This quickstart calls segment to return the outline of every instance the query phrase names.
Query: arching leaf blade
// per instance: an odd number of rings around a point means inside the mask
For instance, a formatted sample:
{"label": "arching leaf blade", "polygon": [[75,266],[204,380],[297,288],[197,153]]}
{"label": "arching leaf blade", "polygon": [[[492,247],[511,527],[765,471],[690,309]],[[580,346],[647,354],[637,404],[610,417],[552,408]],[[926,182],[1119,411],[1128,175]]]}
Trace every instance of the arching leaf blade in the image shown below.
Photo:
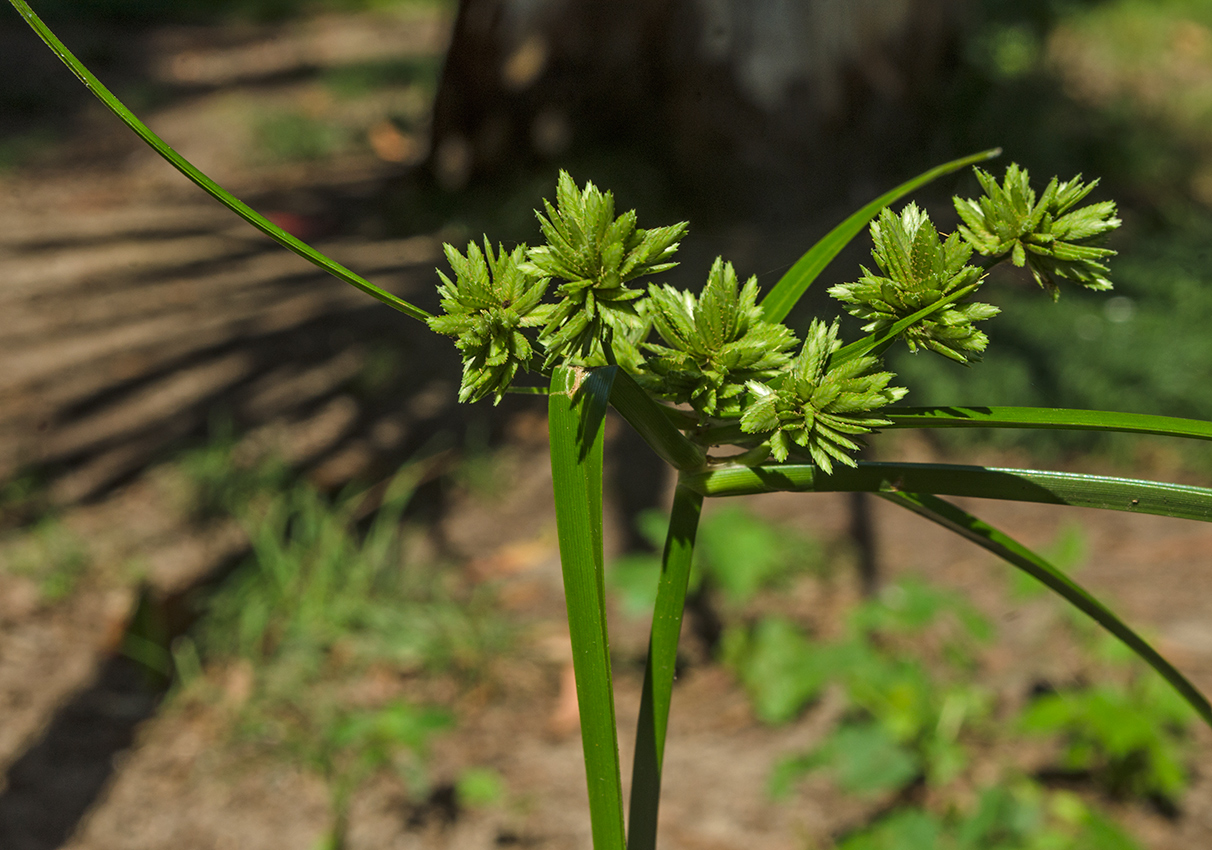
{"label": "arching leaf blade", "polygon": [[1026,407],[941,406],[937,407],[923,407],[889,408],[882,410],[880,415],[893,423],[882,427],[886,429],[905,428],[1003,428],[1081,430],[1143,434],[1212,440],[1212,422],[1164,416],[1093,410]]}
{"label": "arching leaf blade", "polygon": [[768,465],[751,467],[731,466],[684,474],[681,482],[709,497],[776,492],[909,492],[948,496],[974,497],[1127,511],[1212,522],[1212,488],[1133,479],[1040,470],[997,468],[970,465],[860,462],[856,468],[837,465],[828,476],[811,464]]}
{"label": "arching leaf blade", "polygon": [[1083,588],[1046,560],[1004,533],[945,500],[925,494],[881,492],[881,497],[912,511],[970,540],[1002,558],[1038,580],[1083,612],[1121,641],[1164,678],[1207,724],[1212,725],[1212,704],[1189,680],[1137,633]]}
{"label": "arching leaf blade", "polygon": [[933,168],[881,195],[845,219],[808,250],[783,276],[761,301],[766,321],[782,322],[818,276],[847,244],[885,207],[907,194],[936,179],[970,165],[982,162],[1000,155],[1001,149],[995,148],[960,158]]}
{"label": "arching leaf blade", "polygon": [[233,212],[279,244],[330,274],[409,316],[423,321],[431,316],[428,312],[371,283],[271,222],[211,179],[178,153],[149,128],[95,77],[55,35],[33,11],[25,0],[8,0],[11,4],[54,53],[101,102],[157,153],[185,176]]}

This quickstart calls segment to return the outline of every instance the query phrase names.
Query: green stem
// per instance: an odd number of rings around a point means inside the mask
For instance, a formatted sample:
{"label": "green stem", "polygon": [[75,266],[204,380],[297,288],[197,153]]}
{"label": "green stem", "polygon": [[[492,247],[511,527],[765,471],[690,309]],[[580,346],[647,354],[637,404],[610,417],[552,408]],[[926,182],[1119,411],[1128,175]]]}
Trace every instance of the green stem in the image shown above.
{"label": "green stem", "polygon": [[838,466],[828,476],[812,465],[775,465],[752,467],[728,467],[682,475],[682,483],[707,496],[728,496],[785,491],[802,492],[835,492],[842,491],[927,493],[936,495],[961,496],[1101,508],[1206,521],[1212,521],[1212,489],[1177,484],[1059,472],[942,464],[860,462],[856,469]]}
{"label": "green stem", "polygon": [[431,317],[428,312],[380,288],[278,227],[224,189],[185,159],[141,121],[78,60],[33,11],[25,0],[8,0],[44,42],[96,97],[157,153],[185,176],[233,212],[278,243],[330,274],[415,319],[423,321]]}
{"label": "green stem", "polygon": [[605,604],[603,540],[602,535],[602,477],[605,414],[618,367],[587,370],[560,366],[554,370],[549,398],[549,420],[553,485],[559,543],[580,719],[594,849],[599,850],[623,850],[625,844],[621,780]]}
{"label": "green stem", "polygon": [[924,494],[886,492],[878,494],[887,500],[906,508],[982,546],[1038,580],[1083,612],[1120,640],[1160,674],[1199,715],[1212,727],[1212,707],[1204,695],[1145,640],[1083,588],[1046,560],[1004,533],[944,500]]}
{"label": "green stem", "polygon": [[655,850],[663,759],[678,645],[697,529],[703,501],[701,494],[679,485],[676,490],[662,560],[661,573],[653,617],[637,730],[631,787],[628,850]]}
{"label": "green stem", "polygon": [[690,441],[677,427],[671,413],[680,415],[680,412],[656,403],[630,375],[620,369],[616,377],[610,397],[611,404],[636,430],[650,447],[666,462],[680,470],[693,470],[702,468],[705,462],[705,451]]}

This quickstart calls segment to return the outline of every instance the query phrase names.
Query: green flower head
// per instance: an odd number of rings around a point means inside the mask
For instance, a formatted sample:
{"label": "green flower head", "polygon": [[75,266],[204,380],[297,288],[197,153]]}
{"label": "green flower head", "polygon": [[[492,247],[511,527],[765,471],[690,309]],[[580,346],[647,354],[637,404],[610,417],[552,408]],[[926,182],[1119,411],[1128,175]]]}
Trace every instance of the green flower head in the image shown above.
{"label": "green flower head", "polygon": [[455,274],[454,283],[439,270],[441,305],[446,314],[429,318],[429,326],[436,332],[456,337],[456,345],[463,355],[463,375],[459,395],[460,402],[479,400],[491,393],[498,404],[520,367],[526,367],[533,355],[533,347],[520,329],[542,325],[546,310],[538,305],[548,284],[548,278],[529,273],[524,263],[526,247],[520,246],[507,253],[502,246],[495,255],[491,245],[486,238],[483,253],[475,243],[469,244],[466,256],[451,246],[444,245],[446,257]]}
{"label": "green flower head", "polygon": [[[959,289],[982,281],[982,270],[967,264],[973,249],[954,233],[943,242],[926,213],[910,202],[899,215],[885,208],[870,228],[874,245],[873,256],[880,275],[860,266],[864,275],[856,282],[842,284],[829,288],[829,293],[846,304],[849,313],[867,322],[862,329],[869,332],[882,330],[934,303]],[[1000,311],[992,305],[961,300],[947,305],[906,329],[902,335],[912,351],[923,347],[961,363],[978,359],[988,343],[988,337],[973,324],[994,316]]]}
{"label": "green flower head", "polygon": [[963,222],[958,231],[981,255],[993,257],[1009,255],[1017,267],[1027,266],[1038,284],[1056,298],[1058,278],[1072,280],[1091,290],[1112,289],[1107,266],[1101,261],[1117,253],[1101,246],[1107,234],[1121,224],[1114,202],[1100,202],[1078,208],[1077,204],[1097,186],[1098,180],[1083,185],[1080,175],[1062,183],[1054,176],[1039,198],[1030,186],[1028,172],[1014,164],[1008,167],[1002,185],[980,168],[973,169],[985,192],[980,200],[954,198],[955,207]]}
{"label": "green flower head", "polygon": [[644,324],[633,303],[645,293],[626,284],[639,277],[659,273],[677,265],[671,260],[688,226],[684,223],[648,230],[637,228],[634,210],[615,218],[613,196],[589,183],[580,190],[567,172],[560,171],[556,206],[544,200],[546,215],[536,212],[547,244],[529,250],[529,262],[535,273],[563,281],[556,291],[561,298],[547,317],[540,339],[547,352],[544,368],[561,361],[590,358],[596,352],[608,358],[614,334],[633,335]]}
{"label": "green flower head", "polygon": [[700,296],[668,286],[649,286],[651,322],[666,345],[650,343],[643,346],[650,354],[646,365],[656,377],[653,390],[677,402],[689,402],[700,415],[733,418],[739,416],[748,381],[770,381],[786,370],[791,358],[786,352],[797,343],[793,333],[782,324],[764,321],[757,303],[758,287],[756,277],[752,277],[740,288],[733,265],[716,258]]}
{"label": "green flower head", "polygon": [[891,372],[870,371],[878,365],[878,359],[870,356],[853,358],[836,365],[830,365],[831,355],[841,347],[836,321],[830,325],[814,319],[799,355],[792,362],[786,377],[778,384],[749,383],[750,399],[740,421],[743,432],[759,434],[773,432],[769,440],[771,454],[780,462],[787,458],[795,445],[805,449],[815,463],[827,474],[832,472],[834,460],[853,467],[856,463],[849,453],[860,450],[860,444],[848,436],[863,434],[890,422],[872,413],[904,397],[907,389],[887,386],[894,376]]}

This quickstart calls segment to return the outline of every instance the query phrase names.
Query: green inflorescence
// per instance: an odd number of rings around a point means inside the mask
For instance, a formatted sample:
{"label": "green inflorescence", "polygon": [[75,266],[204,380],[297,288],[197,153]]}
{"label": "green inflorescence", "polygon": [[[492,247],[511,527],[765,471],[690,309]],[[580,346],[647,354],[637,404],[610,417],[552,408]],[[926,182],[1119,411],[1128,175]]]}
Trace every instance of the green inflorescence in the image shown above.
{"label": "green inflorescence", "polygon": [[1028,269],[1043,288],[1055,293],[1057,279],[1071,279],[1091,289],[1109,289],[1104,260],[1114,252],[1097,244],[1119,224],[1112,202],[1077,206],[1097,184],[1053,179],[1037,197],[1024,170],[1011,164],[1000,184],[984,171],[975,169],[985,194],[977,200],[954,199],[963,224],[944,238],[924,211],[911,202],[898,213],[885,208],[870,226],[875,272],[863,266],[861,278],[829,289],[870,336],[843,348],[837,324],[814,319],[798,355],[796,335],[785,324],[764,319],[756,277],[741,283],[732,265],[717,257],[700,294],[642,280],[669,270],[688,225],[640,229],[634,210],[616,216],[613,196],[588,183],[580,189],[567,172],[560,172],[555,202],[537,213],[545,245],[507,250],[470,245],[466,254],[445,248],[456,281],[441,275],[442,315],[429,319],[432,329],[454,336],[464,359],[460,400],[473,401],[491,395],[498,403],[522,369],[548,375],[556,365],[620,366],[657,400],[691,407],[682,430],[705,445],[720,434],[749,450],[731,461],[748,463],[806,455],[827,474],[835,462],[852,466],[863,435],[889,423],[880,412],[907,394],[881,366],[881,355],[894,334],[913,350],[927,349],[964,365],[979,360],[990,340],[976,325],[997,315],[997,307],[973,299],[992,265],[1005,259]]}
{"label": "green inflorescence", "polygon": [[[979,267],[968,264],[974,248],[955,233],[943,241],[927,215],[911,202],[899,215],[885,208],[870,228],[874,244],[873,257],[881,275],[874,274],[865,267],[860,281],[833,286],[828,292],[844,303],[851,314],[867,322],[863,331],[879,331],[942,299],[956,290],[981,282],[984,273]],[[924,347],[962,363],[978,358],[988,344],[988,337],[973,324],[997,315],[998,309],[988,303],[951,303],[905,331],[903,336],[912,351]]]}
{"label": "green inflorescence", "polygon": [[757,303],[758,290],[757,277],[751,277],[740,289],[733,266],[717,258],[709,273],[708,282],[700,296],[665,285],[650,287],[650,320],[664,344],[646,343],[643,348],[649,353],[647,367],[657,379],[650,384],[658,394],[678,403],[689,403],[700,415],[727,418],[739,417],[749,381],[771,382],[786,370],[791,360],[787,351],[796,345],[796,337],[786,325],[764,321]]}
{"label": "green inflorescence", "polygon": [[525,248],[521,247],[507,253],[502,246],[495,255],[490,244],[486,239],[483,252],[472,242],[465,256],[449,245],[444,246],[446,257],[457,278],[453,282],[439,271],[442,282],[439,288],[444,314],[430,318],[427,323],[436,332],[457,337],[456,345],[463,354],[463,378],[459,394],[459,401],[475,401],[491,393],[499,400],[516,376],[518,369],[529,364],[534,352],[532,344],[521,329],[541,325],[546,310],[540,309],[540,301],[549,282],[548,278],[529,274],[521,268]]}
{"label": "green inflorescence", "polygon": [[1015,266],[1028,267],[1037,283],[1056,298],[1058,294],[1057,278],[1067,279],[1093,290],[1112,289],[1104,260],[1116,252],[1101,245],[1107,234],[1120,225],[1114,202],[1100,202],[1081,207],[1075,206],[1094,189],[1099,181],[1083,184],[1080,175],[1064,183],[1053,177],[1039,198],[1029,184],[1028,171],[1011,163],[1000,186],[990,174],[979,168],[973,169],[986,194],[977,201],[955,198],[955,209],[963,221],[958,233],[982,256],[1003,258],[1008,254]]}
{"label": "green inflorescence", "polygon": [[815,463],[827,473],[832,472],[832,459],[853,466],[855,462],[847,452],[857,451],[861,446],[848,436],[863,434],[889,422],[872,414],[906,395],[907,389],[888,386],[894,374],[872,371],[880,361],[876,356],[856,357],[836,366],[830,363],[831,355],[841,347],[837,322],[827,325],[819,320],[813,320],[800,354],[795,358],[787,375],[773,387],[754,381],[749,384],[750,402],[739,421],[744,432],[761,434],[773,432],[769,440],[771,452],[778,461],[786,460],[794,445],[806,449]]}
{"label": "green inflorescence", "polygon": [[670,261],[687,229],[686,223],[649,230],[637,228],[634,210],[615,218],[612,193],[603,193],[590,183],[580,191],[567,172],[561,172],[557,187],[557,206],[545,201],[546,216],[536,211],[547,244],[529,250],[530,267],[538,273],[563,281],[557,288],[559,298],[539,338],[546,350],[545,369],[576,357],[589,358],[598,353],[609,358],[614,337],[630,335],[644,326],[635,302],[643,296],[645,291],[626,285],[635,279],[669,270],[677,264]]}

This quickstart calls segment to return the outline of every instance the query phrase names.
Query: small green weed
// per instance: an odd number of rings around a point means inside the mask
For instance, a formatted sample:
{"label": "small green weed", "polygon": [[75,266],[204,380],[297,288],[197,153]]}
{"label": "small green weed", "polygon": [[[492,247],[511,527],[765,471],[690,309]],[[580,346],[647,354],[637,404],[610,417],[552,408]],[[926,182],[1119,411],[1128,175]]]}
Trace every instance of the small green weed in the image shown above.
{"label": "small green weed", "polygon": [[37,582],[43,602],[54,603],[71,595],[87,572],[91,560],[86,544],[52,515],[39,521],[30,529],[16,533],[14,543],[7,556],[5,566],[13,573],[30,577]]}
{"label": "small green weed", "polygon": [[506,791],[505,782],[500,773],[490,768],[474,767],[463,770],[456,783],[456,790],[460,804],[474,808],[482,808],[496,805],[504,798]]}
{"label": "small green weed", "polygon": [[[902,581],[851,612],[844,635],[832,641],[817,641],[786,619],[766,616],[748,628],[731,627],[725,635],[723,655],[750,695],[756,715],[766,723],[786,723],[831,686],[838,687],[847,705],[838,727],[810,751],[784,758],[771,774],[770,789],[776,797],[786,796],[806,774],[825,770],[840,791],[873,800],[902,798],[920,783],[936,804],[929,809],[902,806],[855,831],[839,843],[839,850],[888,850],[934,848],[1134,848],[1136,843],[1089,803],[1006,766],[997,785],[983,785],[976,806],[962,804],[958,789],[972,785],[973,748],[1006,747],[1015,734],[1051,736],[1062,744],[1058,766],[1043,765],[1038,775],[1045,778],[1060,769],[1068,775],[1092,780],[1095,788],[1116,796],[1155,800],[1173,809],[1189,781],[1183,755],[1192,713],[1158,678],[1136,668],[1130,655],[1103,647],[1095,661],[1107,668],[1100,684],[1036,698],[1010,723],[995,723],[995,695],[971,676],[977,648],[994,637],[990,624],[959,597],[918,581]],[[1056,547],[1079,557],[1082,540],[1063,533]],[[939,799],[951,801],[935,811]]]}
{"label": "small green weed", "polygon": [[270,164],[306,162],[325,159],[340,151],[349,141],[345,132],[339,127],[298,111],[287,110],[268,113],[257,118],[253,127],[253,148],[261,160]]}
{"label": "small green weed", "polygon": [[[444,708],[419,704],[401,697],[402,677],[427,673],[475,675],[509,637],[501,621],[488,610],[486,597],[459,589],[435,567],[411,560],[401,518],[419,472],[407,466],[391,483],[375,516],[363,532],[355,520],[362,499],[348,494],[332,501],[302,484],[267,498],[252,498],[240,487],[221,490],[236,500],[236,514],[247,526],[253,549],[251,557],[214,596],[194,641],[177,647],[176,656],[198,675],[204,664],[244,665],[252,677],[239,713],[238,729],[245,740],[293,755],[325,776],[332,794],[336,837],[343,833],[351,795],[368,776],[384,769],[396,770],[414,796],[427,793],[426,752],[431,737],[453,726],[454,716]],[[360,683],[377,677],[383,695],[369,701],[352,697]],[[468,794],[486,797],[485,782],[471,777]]]}
{"label": "small green weed", "polygon": [[896,809],[873,825],[845,837],[837,846],[837,850],[1088,850],[1139,850],[1139,846],[1108,818],[1073,794],[1066,792],[1047,793],[1033,783],[1022,781],[1012,786],[988,788],[982,791],[975,806],[968,811],[941,815],[910,807]]}
{"label": "small green weed", "polygon": [[436,87],[441,67],[441,58],[437,56],[421,56],[352,64],[343,66],[326,71],[322,78],[324,84],[337,98],[350,99],[370,95],[384,89],[412,86],[420,86],[430,97]]}
{"label": "small green weed", "polygon": [[[740,506],[728,506],[705,517],[699,530],[699,543],[689,582],[691,591],[697,591],[706,583],[709,589],[718,593],[726,604],[734,608],[747,605],[760,591],[785,586],[795,575],[823,572],[827,563],[823,546],[813,537],[767,522]],[[651,553],[634,553],[615,560],[607,574],[607,580],[619,597],[623,610],[630,615],[639,616],[651,611],[656,598],[661,556]],[[668,517],[656,510],[643,512],[638,519],[639,530],[656,550],[663,544],[668,526]]]}

